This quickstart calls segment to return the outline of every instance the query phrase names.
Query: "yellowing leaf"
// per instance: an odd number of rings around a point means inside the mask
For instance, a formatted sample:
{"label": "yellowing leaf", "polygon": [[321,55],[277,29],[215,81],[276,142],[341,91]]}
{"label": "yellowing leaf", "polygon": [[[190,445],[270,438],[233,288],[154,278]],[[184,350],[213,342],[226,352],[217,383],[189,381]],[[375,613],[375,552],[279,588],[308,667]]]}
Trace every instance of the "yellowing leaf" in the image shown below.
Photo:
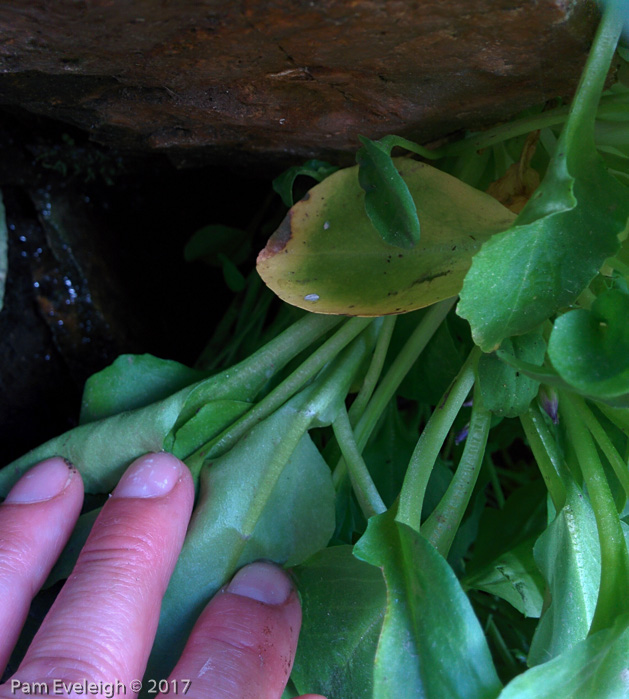
{"label": "yellowing leaf", "polygon": [[539,173],[529,165],[534,154],[539,137],[539,130],[529,135],[524,145],[522,153],[518,162],[511,165],[503,176],[490,184],[487,192],[514,213],[518,214],[524,207],[540,183]]}
{"label": "yellowing leaf", "polygon": [[365,213],[364,192],[358,183],[358,167],[338,171],[313,188],[302,200],[293,206],[258,258],[258,271],[265,282],[278,296],[289,303],[317,313],[374,316],[412,311],[458,294],[472,257],[484,241],[512,225],[514,215],[488,195],[470,187],[459,180],[424,163],[401,158],[393,160],[408,187],[417,208],[422,232],[420,242],[412,249],[402,249],[386,243],[380,236]]}

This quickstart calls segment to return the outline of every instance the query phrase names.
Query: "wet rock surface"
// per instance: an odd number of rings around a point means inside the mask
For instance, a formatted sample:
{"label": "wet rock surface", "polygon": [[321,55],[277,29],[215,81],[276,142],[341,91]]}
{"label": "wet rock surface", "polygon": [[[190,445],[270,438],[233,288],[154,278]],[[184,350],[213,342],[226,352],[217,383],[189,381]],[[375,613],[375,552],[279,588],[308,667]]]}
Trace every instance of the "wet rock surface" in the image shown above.
{"label": "wet rock surface", "polygon": [[271,183],[238,176],[217,168],[177,171],[165,158],[127,159],[91,144],[76,132],[50,130],[50,124],[12,121],[0,130],[0,186],[7,215],[9,263],[5,297],[0,321],[0,467],[40,443],[76,425],[84,381],[123,353],[149,353],[193,365],[231,297],[220,272],[199,263],[185,263],[182,248],[196,229],[222,220],[245,226],[269,191]]}
{"label": "wet rock surface", "polygon": [[220,156],[245,162],[339,156],[356,150],[358,133],[375,138],[394,131],[425,143],[461,129],[494,123],[553,96],[570,94],[575,87],[597,20],[595,5],[588,0],[543,0],[520,3],[509,0],[321,0],[313,1],[185,0],[181,2],[57,0],[53,3],[3,0],[0,4],[0,102],[79,126],[99,142],[120,148],[166,153],[181,166]]}

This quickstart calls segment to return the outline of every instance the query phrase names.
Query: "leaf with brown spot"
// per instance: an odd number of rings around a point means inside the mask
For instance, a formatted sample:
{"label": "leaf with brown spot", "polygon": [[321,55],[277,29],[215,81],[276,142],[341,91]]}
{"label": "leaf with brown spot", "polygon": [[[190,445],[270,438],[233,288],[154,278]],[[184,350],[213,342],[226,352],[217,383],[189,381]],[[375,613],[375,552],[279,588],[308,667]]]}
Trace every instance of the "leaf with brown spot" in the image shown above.
{"label": "leaf with brown spot", "polygon": [[395,164],[410,191],[418,211],[422,235],[416,246],[403,252],[383,240],[365,214],[364,193],[359,184],[357,167],[340,170],[312,189],[310,198],[296,203],[258,258],[257,268],[265,283],[281,298],[289,303],[318,313],[372,316],[412,311],[458,294],[472,258],[484,241],[512,225],[514,215],[490,196],[431,166],[404,158],[396,158]]}

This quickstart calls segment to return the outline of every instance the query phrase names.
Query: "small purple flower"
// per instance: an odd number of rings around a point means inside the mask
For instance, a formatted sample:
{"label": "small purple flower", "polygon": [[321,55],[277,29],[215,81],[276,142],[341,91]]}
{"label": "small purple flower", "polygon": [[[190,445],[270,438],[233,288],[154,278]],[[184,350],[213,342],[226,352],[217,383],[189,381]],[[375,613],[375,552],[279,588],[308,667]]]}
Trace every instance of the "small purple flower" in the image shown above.
{"label": "small purple flower", "polygon": [[550,417],[554,424],[559,424],[558,411],[558,397],[556,392],[551,386],[541,386],[538,397],[542,408]]}
{"label": "small purple flower", "polygon": [[457,445],[464,441],[467,437],[469,433],[469,428],[470,426],[468,422],[460,431],[456,436],[455,439],[455,444]]}

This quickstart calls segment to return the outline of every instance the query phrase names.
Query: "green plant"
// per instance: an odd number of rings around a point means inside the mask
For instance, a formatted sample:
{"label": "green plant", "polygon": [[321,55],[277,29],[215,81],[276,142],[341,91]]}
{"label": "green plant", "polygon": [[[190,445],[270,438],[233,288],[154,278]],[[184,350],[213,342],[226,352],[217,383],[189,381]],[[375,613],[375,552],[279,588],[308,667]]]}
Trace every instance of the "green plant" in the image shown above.
{"label": "green plant", "polygon": [[[629,644],[629,555],[626,544],[629,489],[629,242],[629,87],[620,81],[600,97],[622,25],[625,3],[608,4],[571,109],[535,110],[508,124],[431,152],[396,136],[375,143],[363,138],[357,167],[339,170],[315,160],[286,174],[274,186],[289,205],[296,176],[310,175],[321,181],[292,210],[259,257],[258,268],[267,285],[303,312],[285,305],[271,319],[270,298],[254,272],[245,279],[232,274],[248,235],[194,238],[187,253],[221,266],[240,292],[208,347],[223,349],[210,363],[208,350],[196,370],[150,356],[123,357],[87,382],[79,427],[29,453],[0,474],[1,493],[37,460],[60,453],[79,466],[88,492],[105,493],[114,486],[127,464],[149,448],[169,450],[187,462],[200,488],[196,515],[166,597],[149,676],[165,676],[201,607],[238,567],[263,556],[294,567],[303,599],[304,629],[287,697],[309,691],[343,699],[371,697],[592,697],[626,697]],[[541,184],[517,217],[483,191],[496,179],[505,199],[530,196],[532,167],[545,173]],[[63,578],[95,517],[85,514],[49,582]],[[392,148],[400,146],[436,164],[391,157]]]}

